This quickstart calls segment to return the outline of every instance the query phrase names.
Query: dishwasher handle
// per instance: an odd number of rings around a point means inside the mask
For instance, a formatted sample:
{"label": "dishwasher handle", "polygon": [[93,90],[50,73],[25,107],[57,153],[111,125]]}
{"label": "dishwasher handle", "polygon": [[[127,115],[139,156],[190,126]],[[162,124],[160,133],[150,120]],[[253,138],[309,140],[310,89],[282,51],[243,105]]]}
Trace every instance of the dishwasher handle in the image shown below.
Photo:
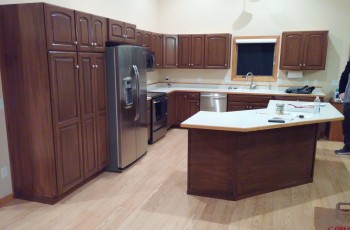
{"label": "dishwasher handle", "polygon": [[225,99],[228,97],[224,96],[220,96],[206,95],[201,95],[201,97],[209,97],[215,99]]}

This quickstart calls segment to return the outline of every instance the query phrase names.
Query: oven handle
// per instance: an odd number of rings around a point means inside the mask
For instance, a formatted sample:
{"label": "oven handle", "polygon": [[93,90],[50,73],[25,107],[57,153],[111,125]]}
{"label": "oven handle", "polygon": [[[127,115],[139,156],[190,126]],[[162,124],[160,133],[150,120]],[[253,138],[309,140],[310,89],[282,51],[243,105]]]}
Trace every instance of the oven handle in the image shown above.
{"label": "oven handle", "polygon": [[139,106],[140,94],[139,90],[140,92],[139,77],[139,73],[138,69],[136,65],[133,65],[134,73],[135,71],[136,81],[136,89],[137,93],[136,108],[136,112],[135,116],[134,121],[137,121],[139,118]]}

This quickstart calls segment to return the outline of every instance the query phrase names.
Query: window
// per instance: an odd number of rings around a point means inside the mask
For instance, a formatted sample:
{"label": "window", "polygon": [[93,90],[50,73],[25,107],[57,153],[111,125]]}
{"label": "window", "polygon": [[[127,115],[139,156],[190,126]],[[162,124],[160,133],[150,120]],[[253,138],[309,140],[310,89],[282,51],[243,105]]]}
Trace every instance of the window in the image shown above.
{"label": "window", "polygon": [[276,81],[277,73],[279,50],[279,36],[260,36],[258,37],[234,37],[233,42],[232,74],[232,80],[240,80],[245,79],[245,75],[249,72],[253,73],[255,81]]}

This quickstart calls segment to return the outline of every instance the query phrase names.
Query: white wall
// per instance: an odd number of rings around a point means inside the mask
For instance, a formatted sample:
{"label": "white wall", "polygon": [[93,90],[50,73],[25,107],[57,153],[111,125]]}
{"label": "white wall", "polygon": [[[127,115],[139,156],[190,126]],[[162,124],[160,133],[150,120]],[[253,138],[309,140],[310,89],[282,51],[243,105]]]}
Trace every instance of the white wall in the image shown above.
{"label": "white wall", "polygon": [[[312,30],[329,30],[329,38],[326,69],[323,71],[304,71],[303,79],[288,79],[286,76],[286,71],[279,71],[278,76],[278,81],[273,85],[320,85],[327,96],[331,96],[334,89],[338,87],[333,84],[338,84],[338,79],[349,57],[350,43],[350,1],[338,0],[331,1],[327,0],[245,0],[245,13],[243,13],[244,9],[244,0],[159,0],[160,18],[160,32],[165,33],[230,33],[235,36],[281,35],[283,31]],[[199,82],[222,83],[231,83],[231,70],[210,71],[196,70],[161,70],[161,76],[163,82],[166,75],[174,82]]]}

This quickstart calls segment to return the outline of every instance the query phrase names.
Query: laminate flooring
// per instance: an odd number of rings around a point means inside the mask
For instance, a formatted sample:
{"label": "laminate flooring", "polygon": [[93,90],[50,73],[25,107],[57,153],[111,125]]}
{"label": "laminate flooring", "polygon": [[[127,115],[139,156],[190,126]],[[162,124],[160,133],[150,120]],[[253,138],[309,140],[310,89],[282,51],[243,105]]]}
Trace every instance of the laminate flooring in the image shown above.
{"label": "laminate flooring", "polygon": [[150,146],[147,154],[126,171],[122,173],[105,172],[54,205],[48,205],[16,199],[10,203],[0,208],[0,229],[136,229],[273,229],[315,229],[315,209],[319,208],[334,209],[337,203],[350,201],[350,156],[339,156],[334,154],[334,150],[342,146],[341,142],[318,141],[314,174],[314,182],[296,187],[281,190],[238,201],[231,201],[187,195],[187,130],[181,129],[172,129],[161,140]]}

